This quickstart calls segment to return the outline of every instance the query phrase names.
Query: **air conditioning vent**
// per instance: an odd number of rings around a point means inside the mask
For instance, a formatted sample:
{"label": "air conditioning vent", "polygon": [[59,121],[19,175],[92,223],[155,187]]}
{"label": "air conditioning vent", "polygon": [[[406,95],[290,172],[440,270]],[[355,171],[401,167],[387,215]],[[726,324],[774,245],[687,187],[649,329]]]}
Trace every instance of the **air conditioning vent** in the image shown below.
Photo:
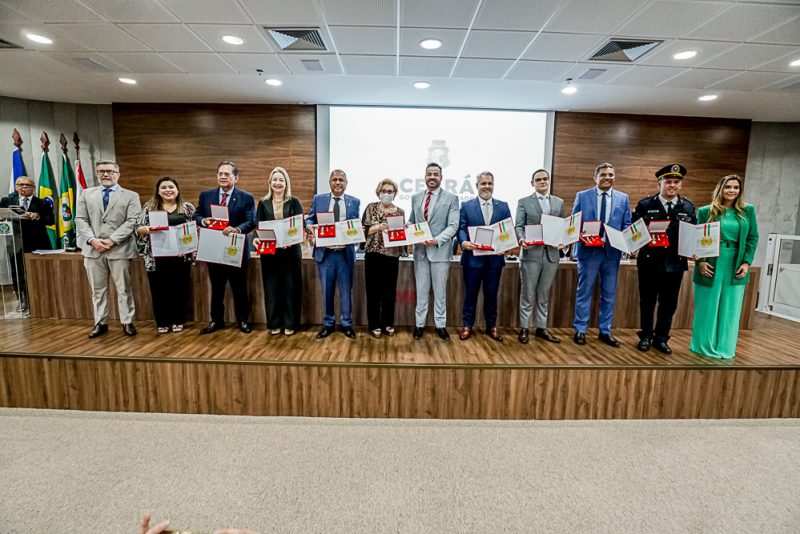
{"label": "air conditioning vent", "polygon": [[267,34],[280,50],[287,51],[326,51],[328,50],[318,28],[265,28],[264,29]]}
{"label": "air conditioning vent", "polygon": [[318,60],[314,59],[304,59],[300,62],[306,70],[310,72],[323,72],[324,70],[322,63]]}
{"label": "air conditioning vent", "polygon": [[578,79],[583,80],[591,80],[596,78],[606,72],[607,72],[607,69],[590,68],[578,77]]}
{"label": "air conditioning vent", "polygon": [[108,72],[109,70],[107,67],[96,60],[92,58],[86,57],[78,57],[73,59],[74,62],[85,69],[90,70],[96,72]]}
{"label": "air conditioning vent", "polygon": [[0,49],[19,49],[24,48],[21,46],[6,40],[0,38]]}
{"label": "air conditioning vent", "polygon": [[631,63],[635,61],[662,43],[663,41],[623,40],[610,40],[601,47],[590,59],[592,61],[607,61]]}

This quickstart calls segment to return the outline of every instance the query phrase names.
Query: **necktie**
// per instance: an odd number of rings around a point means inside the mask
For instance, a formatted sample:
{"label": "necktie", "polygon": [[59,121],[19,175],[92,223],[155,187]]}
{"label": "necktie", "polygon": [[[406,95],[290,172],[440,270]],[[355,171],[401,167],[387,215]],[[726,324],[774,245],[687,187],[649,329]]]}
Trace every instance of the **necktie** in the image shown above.
{"label": "necktie", "polygon": [[425,221],[428,221],[429,208],[432,192],[428,191],[424,205],[424,217]]}
{"label": "necktie", "polygon": [[538,197],[540,206],[543,215],[544,214],[549,215],[550,213],[549,202],[548,202],[546,197]]}
{"label": "necktie", "polygon": [[600,232],[599,236],[603,237],[604,233],[604,225],[606,221],[606,212],[607,214],[606,200],[609,193],[603,192],[602,195],[601,204],[600,219],[601,223]]}
{"label": "necktie", "polygon": [[110,188],[104,188],[103,193],[103,204],[104,210],[107,209],[109,203],[111,190]]}
{"label": "necktie", "polygon": [[671,217],[673,213],[673,203],[672,201],[668,201],[666,205],[667,206],[667,210],[668,216],[670,216]]}
{"label": "necktie", "polygon": [[341,198],[339,197],[334,197],[335,204],[334,205],[333,212],[335,221],[339,221],[341,213],[340,208],[340,204]]}
{"label": "necktie", "polygon": [[489,206],[489,202],[482,202],[482,208],[484,221],[485,225],[489,225],[490,223]]}
{"label": "necktie", "polygon": [[28,211],[29,207],[29,197],[25,197],[23,200],[23,209],[26,211]]}
{"label": "necktie", "polygon": [[221,201],[221,205],[223,206],[227,206],[227,199],[229,195],[227,192],[223,192],[222,194]]}

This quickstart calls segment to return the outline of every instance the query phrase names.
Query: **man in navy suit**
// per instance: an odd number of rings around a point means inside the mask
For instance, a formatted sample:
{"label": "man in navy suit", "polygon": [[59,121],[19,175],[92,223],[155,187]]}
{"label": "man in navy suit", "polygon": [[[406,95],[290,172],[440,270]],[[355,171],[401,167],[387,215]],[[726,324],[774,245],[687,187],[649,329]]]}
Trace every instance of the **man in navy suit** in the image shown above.
{"label": "man in navy suit", "polygon": [[477,247],[470,239],[467,227],[490,225],[511,217],[510,210],[507,203],[493,198],[494,177],[491,172],[486,171],[479,175],[477,181],[478,197],[463,203],[460,208],[460,221],[457,234],[458,241],[462,248],[461,262],[465,288],[462,316],[463,320],[463,328],[459,335],[460,340],[467,340],[471,335],[475,320],[478,293],[483,285],[484,307],[484,315],[486,323],[486,332],[492,339],[502,342],[502,337],[496,328],[497,312],[497,299],[502,271],[506,261],[503,255],[474,256],[473,251]]}
{"label": "man in navy suit", "polygon": [[[228,226],[222,230],[224,235],[235,233],[247,234],[256,228],[256,218],[254,197],[249,193],[235,186],[239,178],[238,169],[233,161],[222,161],[217,168],[217,188],[203,191],[200,195],[194,218],[198,225],[205,228],[211,223],[211,204],[227,206],[229,219]],[[211,285],[211,322],[199,331],[202,335],[224,328],[224,303],[225,287],[229,282],[233,294],[237,326],[243,333],[251,333],[251,327],[248,322],[250,308],[247,287],[247,273],[249,261],[248,247],[245,248],[241,267],[208,263],[208,272]]]}
{"label": "man in navy suit", "polygon": [[[314,247],[313,256],[318,265],[318,270],[322,288],[324,309],[323,326],[316,336],[317,340],[325,338],[334,332],[336,319],[335,314],[335,292],[338,285],[339,293],[342,331],[349,339],[355,339],[356,335],[352,325],[352,289],[355,260],[355,245],[329,247]],[[331,173],[329,179],[330,193],[317,194],[313,198],[306,222],[307,228],[312,231],[318,223],[317,214],[321,212],[332,212],[336,221],[358,219],[360,211],[360,199],[344,194],[347,184],[347,177],[344,171],[336,169]]]}
{"label": "man in navy suit", "polygon": [[[599,340],[613,347],[618,347],[620,343],[611,335],[611,326],[614,314],[617,282],[621,252],[610,246],[604,237],[604,231],[601,224],[601,236],[604,241],[603,246],[595,247],[586,246],[580,242],[575,244],[575,255],[578,261],[578,285],[575,305],[574,328],[574,342],[580,345],[586,344],[585,334],[588,326],[593,292],[599,276],[601,293],[600,302],[599,331]],[[609,163],[602,163],[596,167],[594,175],[595,187],[577,193],[572,211],[573,215],[581,211],[584,226],[587,221],[600,221],[618,230],[622,230],[631,224],[631,214],[628,195],[613,189],[615,174],[613,165]]]}

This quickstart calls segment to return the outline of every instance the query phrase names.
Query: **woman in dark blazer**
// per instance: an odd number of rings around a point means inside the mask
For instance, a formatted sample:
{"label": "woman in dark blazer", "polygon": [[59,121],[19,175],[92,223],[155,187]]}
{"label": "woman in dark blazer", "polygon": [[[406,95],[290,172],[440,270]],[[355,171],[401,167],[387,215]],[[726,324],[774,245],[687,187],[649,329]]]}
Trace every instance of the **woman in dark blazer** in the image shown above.
{"label": "woman in dark blazer", "polygon": [[735,356],[742,305],[746,285],[749,281],[749,269],[753,259],[758,241],[756,214],[753,205],[744,203],[742,178],[730,174],[720,180],[714,191],[712,203],[698,209],[698,224],[720,221],[720,253],[718,258],[704,258],[696,261],[693,275],[695,308],[693,322],[693,330],[690,350],[701,355],[727,359]]}
{"label": "woman in dark blazer", "polygon": [[[260,255],[262,278],[264,286],[265,302],[268,324],[271,334],[276,335],[283,331],[286,336],[293,335],[300,325],[302,287],[301,264],[302,255],[300,243],[277,250],[274,255]],[[268,192],[259,202],[257,208],[257,221],[267,221],[281,219],[303,214],[303,208],[298,199],[292,196],[290,179],[287,171],[281,167],[276,167],[270,174],[268,180]]]}

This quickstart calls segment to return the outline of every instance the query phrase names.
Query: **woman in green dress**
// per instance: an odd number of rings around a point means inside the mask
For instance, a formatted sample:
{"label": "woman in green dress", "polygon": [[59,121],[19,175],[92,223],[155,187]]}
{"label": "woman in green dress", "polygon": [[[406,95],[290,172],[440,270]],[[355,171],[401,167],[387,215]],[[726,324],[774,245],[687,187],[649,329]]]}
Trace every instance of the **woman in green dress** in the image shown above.
{"label": "woman in green dress", "polygon": [[698,223],[720,221],[720,253],[718,258],[704,258],[696,261],[693,276],[695,309],[690,350],[700,355],[727,359],[735,357],[742,304],[746,285],[749,281],[749,268],[754,256],[758,240],[758,235],[755,210],[752,204],[744,204],[741,177],[730,174],[721,179],[714,190],[712,204],[698,209]]}

